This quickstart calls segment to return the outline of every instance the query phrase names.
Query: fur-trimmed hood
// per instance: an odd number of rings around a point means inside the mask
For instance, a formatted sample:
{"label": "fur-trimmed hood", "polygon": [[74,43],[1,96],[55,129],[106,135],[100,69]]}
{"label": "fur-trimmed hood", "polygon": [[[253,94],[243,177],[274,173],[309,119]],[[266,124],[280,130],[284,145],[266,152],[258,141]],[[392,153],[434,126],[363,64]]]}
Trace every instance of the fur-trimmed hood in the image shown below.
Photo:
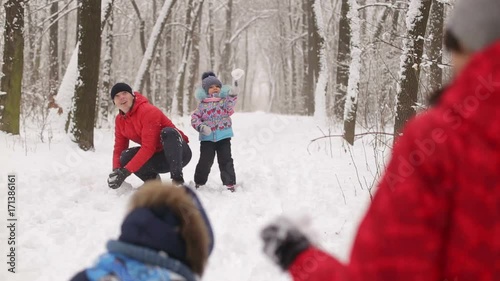
{"label": "fur-trimmed hood", "polygon": [[[208,98],[210,97],[206,91],[202,88],[201,87],[196,90],[195,95],[196,99],[200,101],[205,100],[203,99]],[[227,85],[223,85],[219,94],[217,97],[224,98],[228,96],[230,91],[231,91],[231,86]]]}
{"label": "fur-trimmed hood", "polygon": [[118,240],[163,252],[187,265],[196,273],[200,275],[203,273],[208,257],[213,247],[213,233],[209,222],[204,210],[194,192],[187,187],[179,187],[154,181],[150,181],[143,185],[133,196],[131,200],[129,212],[122,225],[122,232]]}

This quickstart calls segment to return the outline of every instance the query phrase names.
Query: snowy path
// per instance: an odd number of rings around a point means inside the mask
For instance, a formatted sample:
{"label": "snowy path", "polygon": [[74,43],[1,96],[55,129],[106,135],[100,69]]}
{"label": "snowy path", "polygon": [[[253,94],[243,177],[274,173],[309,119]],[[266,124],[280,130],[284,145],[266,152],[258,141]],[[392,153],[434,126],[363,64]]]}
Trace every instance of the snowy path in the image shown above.
{"label": "snowy path", "polygon": [[[306,150],[310,140],[321,135],[313,119],[305,117],[275,115],[262,113],[238,113],[233,116],[235,136],[232,141],[232,149],[238,183],[243,184],[235,194],[222,189],[217,163],[213,167],[207,185],[198,191],[212,221],[216,237],[216,245],[203,280],[290,280],[261,254],[261,245],[258,235],[261,227],[282,212],[297,217],[307,215],[310,219],[310,231],[325,249],[346,260],[356,227],[369,201],[368,189],[361,189],[352,159],[354,159],[361,181],[372,182],[375,168],[374,161],[365,162],[373,157],[373,151],[365,141],[358,141],[351,155],[345,152],[340,140],[321,141],[310,146],[310,153]],[[106,185],[107,176],[110,171],[112,147],[112,132],[108,130],[96,131],[96,152],[81,152],[65,137],[53,141],[50,145],[36,141],[35,137],[29,136],[25,140],[0,133],[0,155],[7,156],[0,166],[0,186],[6,186],[7,173],[14,170],[18,179],[18,226],[17,234],[18,254],[17,275],[7,275],[5,265],[6,242],[2,242],[0,280],[67,280],[76,272],[91,264],[98,255],[103,252],[106,241],[117,237],[128,199],[133,190],[109,190]],[[189,119],[174,121],[190,138],[194,157],[184,170],[185,180],[191,181],[200,152],[197,134],[189,125]],[[136,188],[142,182],[133,176],[126,180]],[[5,241],[7,232],[1,227],[0,241]],[[1,201],[6,203],[6,193],[2,187]],[[6,211],[2,211],[1,218],[5,222]],[[168,181],[169,176],[165,173],[163,180]]]}

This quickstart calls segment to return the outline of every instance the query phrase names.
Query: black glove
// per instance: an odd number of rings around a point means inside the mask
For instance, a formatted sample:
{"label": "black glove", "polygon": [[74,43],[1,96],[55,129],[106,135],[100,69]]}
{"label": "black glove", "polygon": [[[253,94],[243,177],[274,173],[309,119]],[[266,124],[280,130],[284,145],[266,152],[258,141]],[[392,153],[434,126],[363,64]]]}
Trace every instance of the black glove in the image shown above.
{"label": "black glove", "polygon": [[273,222],[261,231],[261,237],[264,242],[263,252],[284,270],[288,269],[298,255],[309,247],[311,244],[306,236],[295,226],[287,219],[284,217],[279,217]]}
{"label": "black glove", "polygon": [[120,168],[113,170],[113,172],[109,174],[108,182],[108,186],[113,189],[116,189],[120,187],[124,181],[131,173],[125,168]]}

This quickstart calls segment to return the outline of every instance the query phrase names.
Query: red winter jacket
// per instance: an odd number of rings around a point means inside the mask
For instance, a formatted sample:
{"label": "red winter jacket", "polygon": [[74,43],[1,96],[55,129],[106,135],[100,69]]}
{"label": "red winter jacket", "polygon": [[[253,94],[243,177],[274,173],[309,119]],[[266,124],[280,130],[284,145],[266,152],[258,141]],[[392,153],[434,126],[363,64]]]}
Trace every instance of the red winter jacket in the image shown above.
{"label": "red winter jacket", "polygon": [[444,93],[438,105],[409,122],[394,148],[392,157],[372,203],[359,228],[353,247],[349,263],[344,265],[318,249],[311,248],[300,254],[289,269],[294,280],[331,281],[335,280],[354,281],[500,281],[500,41],[487,49],[475,55],[463,71]]}
{"label": "red winter jacket", "polygon": [[120,111],[115,120],[115,141],[113,155],[113,169],[121,168],[119,159],[122,152],[129,147],[129,141],[131,140],[141,145],[141,147],[137,153],[125,167],[128,170],[133,173],[140,169],[155,153],[164,150],[160,138],[161,129],[168,127],[175,128],[181,134],[184,141],[189,142],[188,138],[182,131],[178,130],[168,117],[163,114],[158,108],[148,102],[147,98],[143,96],[139,93],[135,91],[135,101],[130,111],[124,114]]}

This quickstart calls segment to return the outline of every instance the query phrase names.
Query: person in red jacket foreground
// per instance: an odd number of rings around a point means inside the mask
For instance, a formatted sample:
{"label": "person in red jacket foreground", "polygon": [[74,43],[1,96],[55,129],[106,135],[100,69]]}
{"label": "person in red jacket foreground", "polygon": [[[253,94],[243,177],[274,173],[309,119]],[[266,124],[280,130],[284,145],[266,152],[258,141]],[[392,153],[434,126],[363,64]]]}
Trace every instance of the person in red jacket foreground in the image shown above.
{"label": "person in red jacket foreground", "polygon": [[299,228],[283,216],[262,229],[261,236],[264,242],[264,252],[283,269],[289,272],[295,280],[342,281],[445,281],[500,281],[500,5],[497,0],[457,0],[445,37],[447,50],[451,51],[455,74],[452,82],[445,90],[431,109],[409,121],[394,147],[393,154],[370,207],[361,223],[347,264],[341,263],[312,244]]}
{"label": "person in red jacket foreground", "polygon": [[[130,86],[124,83],[116,83],[111,90],[111,97],[119,112],[115,120],[115,140],[113,154],[113,170],[108,179],[108,186],[114,189],[119,188],[125,179],[132,173],[144,181],[160,178],[158,174],[169,172],[173,183],[178,185],[184,183],[182,168],[189,163],[192,154],[188,144],[188,137],[173,124],[170,119],[166,116],[156,107],[149,103],[147,99],[138,92],[133,92]],[[129,148],[129,140],[142,146]]]}

